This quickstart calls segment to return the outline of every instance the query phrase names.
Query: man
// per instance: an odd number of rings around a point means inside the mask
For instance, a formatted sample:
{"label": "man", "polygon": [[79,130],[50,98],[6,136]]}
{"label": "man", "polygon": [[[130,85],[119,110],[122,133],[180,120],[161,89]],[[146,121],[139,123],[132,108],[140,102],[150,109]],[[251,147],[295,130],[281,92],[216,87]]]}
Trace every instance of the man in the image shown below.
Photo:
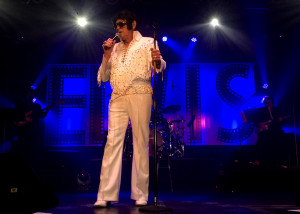
{"label": "man", "polygon": [[288,158],[288,146],[285,140],[285,136],[284,132],[282,128],[283,121],[290,117],[286,116],[282,116],[278,108],[274,107],[274,103],[273,98],[269,96],[265,98],[264,102],[266,114],[262,116],[262,120],[267,122],[263,122],[257,123],[255,133],[256,131],[257,136],[258,134],[256,148],[257,146],[257,161],[254,163],[258,165],[271,166],[277,166],[286,167],[286,163]]}
{"label": "man", "polygon": [[137,25],[137,18],[131,11],[121,11],[113,20],[114,25],[118,36],[121,42],[116,44],[115,40],[109,39],[102,45],[104,52],[102,63],[99,69],[97,79],[99,84],[103,81],[110,81],[113,90],[109,106],[109,116],[107,141],[104,152],[100,177],[100,184],[96,203],[93,205],[96,207],[106,207],[109,202],[118,201],[121,178],[122,152],[124,138],[129,119],[129,117],[132,125],[133,139],[133,150],[131,192],[131,198],[136,201],[137,206],[147,205],[148,197],[149,175],[149,157],[148,153],[149,135],[149,125],[151,113],[152,99],[151,72],[155,65],[158,72],[166,68],[166,63],[162,58],[159,50],[154,48],[154,43],[152,38],[143,37],[136,29]]}
{"label": "man", "polygon": [[40,153],[43,147],[42,140],[41,129],[42,125],[40,120],[46,117],[48,113],[49,108],[42,109],[40,104],[33,102],[34,95],[34,91],[30,88],[26,88],[24,92],[24,97],[18,101],[13,111],[13,124],[15,125],[17,133],[17,142],[12,142],[11,153],[17,153],[20,155],[33,167],[38,163]]}

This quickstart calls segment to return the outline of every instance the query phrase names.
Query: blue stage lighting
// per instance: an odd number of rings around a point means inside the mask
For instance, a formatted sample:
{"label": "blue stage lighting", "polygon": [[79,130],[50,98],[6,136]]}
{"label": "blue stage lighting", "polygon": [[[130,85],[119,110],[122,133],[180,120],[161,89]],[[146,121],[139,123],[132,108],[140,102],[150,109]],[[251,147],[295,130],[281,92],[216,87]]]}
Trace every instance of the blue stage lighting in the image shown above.
{"label": "blue stage lighting", "polygon": [[269,87],[267,83],[263,84],[262,88],[267,89],[269,88],[267,87]]}
{"label": "blue stage lighting", "polygon": [[193,42],[197,42],[197,38],[194,37],[190,40]]}
{"label": "blue stage lighting", "polygon": [[32,99],[33,104],[34,103],[38,100],[34,97],[33,99]]}
{"label": "blue stage lighting", "polygon": [[168,39],[165,35],[163,38],[162,36],[162,41],[165,42],[167,42]]}
{"label": "blue stage lighting", "polygon": [[35,90],[36,88],[35,84],[34,86],[33,84],[31,87],[32,90]]}

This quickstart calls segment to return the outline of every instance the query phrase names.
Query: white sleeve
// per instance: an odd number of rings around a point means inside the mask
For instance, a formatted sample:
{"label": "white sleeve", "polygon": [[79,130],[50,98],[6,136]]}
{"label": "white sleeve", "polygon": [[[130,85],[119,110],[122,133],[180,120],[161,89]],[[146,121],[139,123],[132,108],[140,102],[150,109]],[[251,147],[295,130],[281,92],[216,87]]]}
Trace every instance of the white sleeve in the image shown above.
{"label": "white sleeve", "polygon": [[101,85],[101,82],[106,82],[110,80],[111,64],[111,58],[108,60],[103,57],[105,56],[103,56],[101,65],[98,71],[97,77],[97,81],[99,86]]}

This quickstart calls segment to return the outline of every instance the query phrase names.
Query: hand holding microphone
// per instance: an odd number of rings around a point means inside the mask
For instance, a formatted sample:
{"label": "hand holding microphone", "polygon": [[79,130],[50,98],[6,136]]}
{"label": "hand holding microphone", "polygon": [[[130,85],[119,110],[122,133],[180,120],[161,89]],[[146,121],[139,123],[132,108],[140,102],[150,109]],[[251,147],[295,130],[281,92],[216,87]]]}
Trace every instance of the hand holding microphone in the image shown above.
{"label": "hand holding microphone", "polygon": [[[108,40],[104,42],[104,47],[102,47],[106,50],[110,49],[112,46],[112,44],[113,46],[118,37],[118,33],[116,33],[116,34],[112,39],[108,39]],[[111,42],[113,43],[110,43]]]}
{"label": "hand holding microphone", "polygon": [[118,33],[116,33],[116,34],[112,39],[110,38],[103,43],[102,47],[104,51],[104,57],[108,59],[109,59],[113,48],[116,42],[116,40],[118,37]]}

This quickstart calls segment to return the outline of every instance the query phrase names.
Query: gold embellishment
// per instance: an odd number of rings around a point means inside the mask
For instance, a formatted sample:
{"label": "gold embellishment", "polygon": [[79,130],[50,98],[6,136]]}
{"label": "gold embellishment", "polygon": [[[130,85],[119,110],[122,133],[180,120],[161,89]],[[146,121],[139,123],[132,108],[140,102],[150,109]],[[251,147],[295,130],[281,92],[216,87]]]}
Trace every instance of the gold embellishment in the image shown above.
{"label": "gold embellishment", "polygon": [[125,95],[142,94],[153,94],[152,86],[150,85],[135,85],[131,87],[129,87],[126,91],[119,93],[118,93],[114,91],[113,92],[111,96],[111,98],[110,102],[111,102],[116,99],[120,97]]}

